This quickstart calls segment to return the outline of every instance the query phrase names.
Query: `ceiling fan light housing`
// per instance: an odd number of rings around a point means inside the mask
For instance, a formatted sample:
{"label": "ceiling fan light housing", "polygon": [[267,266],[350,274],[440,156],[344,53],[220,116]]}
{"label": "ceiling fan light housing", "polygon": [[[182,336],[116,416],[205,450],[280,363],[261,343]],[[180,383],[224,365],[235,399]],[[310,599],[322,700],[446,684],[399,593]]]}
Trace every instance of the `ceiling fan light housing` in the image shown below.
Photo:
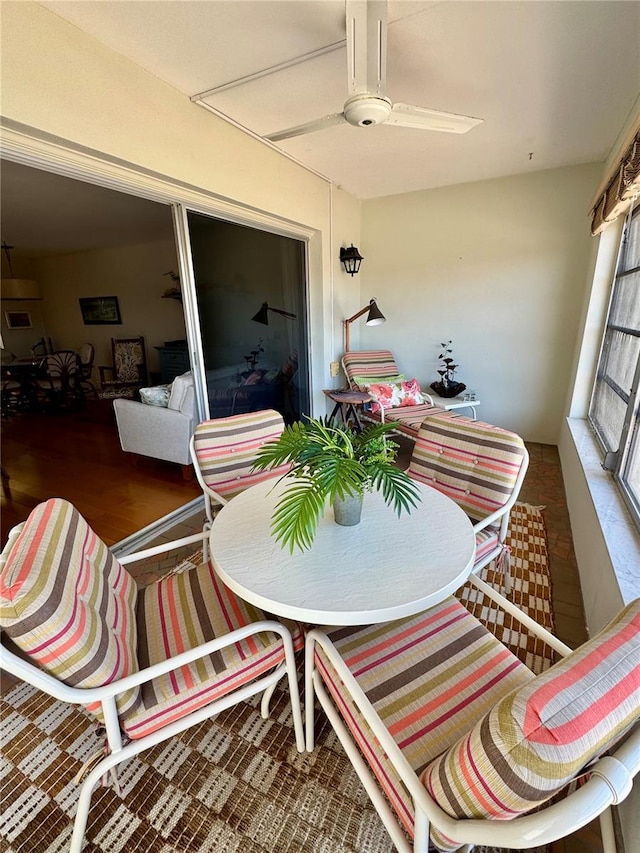
{"label": "ceiling fan light housing", "polygon": [[364,127],[376,125],[383,123],[391,116],[392,102],[387,98],[364,94],[357,95],[347,100],[344,106],[344,115],[348,123],[352,125]]}

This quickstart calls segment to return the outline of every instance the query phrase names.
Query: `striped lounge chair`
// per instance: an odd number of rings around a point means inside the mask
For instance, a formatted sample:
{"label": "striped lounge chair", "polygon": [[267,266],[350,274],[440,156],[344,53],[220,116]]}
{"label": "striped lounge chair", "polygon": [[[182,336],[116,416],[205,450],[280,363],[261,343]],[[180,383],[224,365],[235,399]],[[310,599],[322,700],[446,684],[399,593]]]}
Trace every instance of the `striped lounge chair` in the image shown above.
{"label": "striped lounge chair", "polygon": [[461,416],[455,418],[427,418],[419,429],[407,473],[411,478],[436,489],[454,500],[466,513],[474,525],[476,539],[475,574],[496,559],[504,572],[506,590],[510,591],[509,552],[506,543],[510,512],[518,496],[529,462],[529,456],[522,438],[513,432],[479,421]]}
{"label": "striped lounge chair", "polygon": [[[378,380],[383,383],[397,381],[399,371],[393,354],[386,350],[377,350],[373,351],[349,351],[342,357],[342,366],[351,390],[368,390],[368,383]],[[456,416],[435,404],[428,392],[422,391],[425,402],[419,405],[404,406],[373,411],[365,407],[361,416],[366,420],[373,422],[392,421],[396,424],[398,433],[415,439],[423,421],[435,415],[451,418]]]}
{"label": "striped lounge chair", "polygon": [[[608,805],[621,802],[629,793],[640,766],[640,598],[630,604],[594,638],[573,652],[532,621],[528,628],[565,657],[541,675],[535,675],[454,598],[450,598],[420,615],[390,623],[353,627],[312,629],[306,640],[306,734],[308,751],[314,747],[314,691],[399,852],[428,853],[429,841],[440,851],[471,850],[474,844],[508,849],[537,847],[567,836],[600,815],[605,853],[617,851]],[[504,609],[523,620],[516,607],[475,576],[470,579]],[[601,757],[608,749],[615,749],[611,757]]]}
{"label": "striped lounge chair", "polygon": [[[233,497],[251,486],[268,479],[281,476],[289,470],[289,464],[265,471],[252,471],[258,449],[265,443],[277,439],[285,429],[282,415],[274,410],[268,409],[204,421],[197,426],[190,442],[190,451],[196,476],[204,494],[207,519],[204,526],[204,532],[210,531],[213,522],[215,506],[223,506]],[[207,554],[208,541],[205,545],[205,558]]]}
{"label": "striped lounge chair", "polygon": [[[0,656],[1,667],[62,701],[82,705],[105,725],[108,748],[88,775],[80,791],[70,853],[80,852],[93,788],[107,770],[114,774],[116,765],[251,696],[263,693],[262,712],[267,717],[269,700],[277,682],[287,674],[298,750],[304,751],[304,739],[293,648],[302,648],[303,638],[298,628],[275,621],[235,596],[216,577],[209,563],[176,571],[139,590],[124,564],[190,545],[201,548],[204,534],[200,533],[117,560],[71,504],[57,497],[37,506],[23,525],[13,529],[0,558],[0,624],[3,634]],[[121,732],[130,740],[125,746]]]}

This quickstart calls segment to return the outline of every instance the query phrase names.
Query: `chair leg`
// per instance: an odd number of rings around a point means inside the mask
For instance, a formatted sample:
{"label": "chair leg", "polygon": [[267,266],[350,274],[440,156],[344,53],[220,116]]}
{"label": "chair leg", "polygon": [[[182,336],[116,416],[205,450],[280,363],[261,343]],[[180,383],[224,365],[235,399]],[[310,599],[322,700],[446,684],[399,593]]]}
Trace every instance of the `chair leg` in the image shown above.
{"label": "chair leg", "polygon": [[297,676],[297,672],[292,642],[290,637],[284,638],[286,653],[286,663],[290,700],[293,718],[297,751],[301,753],[305,753],[305,737]]}
{"label": "chair leg", "polygon": [[269,707],[271,699],[276,688],[278,682],[276,682],[269,686],[264,692],[262,696],[261,703],[261,715],[264,720],[268,719],[270,714],[270,709]]}
{"label": "chair leg", "polygon": [[209,559],[209,536],[211,529],[211,522],[207,520],[203,526],[203,533],[207,534],[203,540],[203,562],[207,563]]}
{"label": "chair leg", "polygon": [[603,849],[604,853],[617,853],[617,847],[612,813],[611,808],[607,808],[600,814],[599,818]]}
{"label": "chair leg", "polygon": [[306,752],[313,752],[315,745],[315,694],[313,678],[313,673],[315,646],[315,639],[311,636],[307,636],[305,644],[305,688],[304,695]]}

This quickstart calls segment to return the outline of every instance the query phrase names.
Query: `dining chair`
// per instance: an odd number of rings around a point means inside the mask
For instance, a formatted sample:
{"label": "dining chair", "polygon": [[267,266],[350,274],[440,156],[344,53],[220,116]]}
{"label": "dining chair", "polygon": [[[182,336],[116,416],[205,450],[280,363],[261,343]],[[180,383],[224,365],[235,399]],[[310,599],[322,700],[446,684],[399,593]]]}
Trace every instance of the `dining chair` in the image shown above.
{"label": "dining chair", "polygon": [[97,395],[102,399],[133,398],[140,387],[147,385],[147,367],[144,337],[140,336],[132,338],[111,338],[113,366],[99,366],[100,383],[101,387]]}
{"label": "dining chair", "polygon": [[82,400],[82,392],[79,386],[81,370],[80,361],[77,353],[71,350],[60,350],[45,356],[42,363],[44,375],[36,379],[36,383],[39,398],[47,405],[56,408],[62,405],[72,405]]}
{"label": "dining chair", "polygon": [[92,380],[93,370],[93,364],[95,356],[95,347],[90,343],[86,342],[79,347],[78,354],[80,365],[80,370],[78,378],[78,384],[83,394],[92,396],[97,399],[98,393],[96,388]]}
{"label": "dining chair", "polygon": [[132,562],[188,547],[203,548],[203,532],[117,559],[70,503],[57,497],[38,505],[23,524],[13,529],[0,557],[0,624],[3,633],[0,660],[2,668],[63,702],[81,705],[106,728],[106,748],[87,776],[80,791],[70,849],[74,853],[81,851],[93,787],[109,771],[115,783],[116,765],[250,697],[262,693],[262,716],[266,719],[273,690],[283,676],[287,676],[298,752],[305,749],[294,653],[304,645],[299,627],[276,621],[235,596],[218,579],[208,562],[184,569],[185,561],[151,585],[139,588],[126,567]]}
{"label": "dining chair", "polygon": [[276,440],[284,430],[284,420],[280,413],[271,409],[257,411],[204,421],[197,425],[190,442],[190,452],[196,476],[204,494],[206,518],[203,531],[210,531],[214,518],[214,507],[223,506],[233,497],[251,486],[271,478],[275,478],[287,473],[290,468],[288,463],[279,467],[260,471],[253,470],[258,449],[268,441]]}
{"label": "dining chair", "polygon": [[476,845],[513,849],[537,847],[567,836],[599,816],[605,853],[617,851],[609,806],[627,798],[640,765],[640,598],[628,605],[599,634],[573,652],[478,577],[470,580],[503,610],[526,624],[527,630],[551,646],[562,659],[537,677],[454,597],[420,614],[386,624],[312,629],[306,639],[305,692],[307,750],[314,750],[314,692],[399,852],[427,853],[432,843],[438,851],[470,850]]}
{"label": "dining chair", "polygon": [[513,432],[479,421],[462,416],[455,417],[435,416],[425,420],[418,431],[407,473],[412,479],[434,488],[451,498],[463,509],[473,523],[476,537],[476,554],[473,570],[475,574],[496,559],[498,569],[504,573],[505,588],[509,593],[511,584],[509,550],[506,542],[510,512],[519,494],[529,461],[529,455],[522,438]]}
{"label": "dining chair", "polygon": [[55,350],[52,343],[52,340],[49,336],[48,338],[42,337],[31,347],[31,354],[35,357],[43,357],[54,352]]}

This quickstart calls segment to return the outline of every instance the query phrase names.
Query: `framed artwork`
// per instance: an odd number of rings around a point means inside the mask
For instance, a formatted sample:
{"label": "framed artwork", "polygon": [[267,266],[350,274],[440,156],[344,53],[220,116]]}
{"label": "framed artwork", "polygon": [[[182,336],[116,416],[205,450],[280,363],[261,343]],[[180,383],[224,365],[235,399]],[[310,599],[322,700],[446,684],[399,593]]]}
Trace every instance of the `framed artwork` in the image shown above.
{"label": "framed artwork", "polygon": [[79,301],[83,319],[85,325],[121,324],[122,323],[117,296],[106,296],[104,297],[98,297],[80,298]]}
{"label": "framed artwork", "polygon": [[31,328],[32,326],[31,316],[29,312],[25,311],[5,311],[5,317],[8,329],[24,329]]}

